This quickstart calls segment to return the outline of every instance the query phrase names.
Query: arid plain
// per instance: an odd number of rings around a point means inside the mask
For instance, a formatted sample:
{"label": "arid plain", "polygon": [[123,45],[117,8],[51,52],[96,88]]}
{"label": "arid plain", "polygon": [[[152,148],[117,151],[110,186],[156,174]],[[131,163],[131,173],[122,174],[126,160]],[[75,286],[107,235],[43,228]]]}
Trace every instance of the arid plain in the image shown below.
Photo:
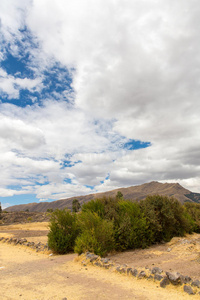
{"label": "arid plain", "polygon": [[[113,299],[192,299],[199,299],[198,295],[190,296],[183,292],[183,287],[174,287],[170,285],[165,288],[161,288],[158,282],[153,282],[146,279],[141,280],[111,271],[89,265],[85,266],[76,261],[77,254],[59,255],[53,255],[48,251],[41,253],[24,246],[8,244],[4,242],[0,242],[0,271],[1,299],[60,299],[58,300],[67,299]],[[114,253],[108,257],[114,262],[140,268],[157,266],[165,271],[177,271],[184,275],[190,276],[194,279],[200,279],[200,235],[196,234],[181,238],[173,238],[168,244],[156,245],[148,249],[144,249],[119,253]],[[47,243],[48,222],[35,222],[28,223],[0,226],[0,237],[12,237],[25,238],[31,242]]]}

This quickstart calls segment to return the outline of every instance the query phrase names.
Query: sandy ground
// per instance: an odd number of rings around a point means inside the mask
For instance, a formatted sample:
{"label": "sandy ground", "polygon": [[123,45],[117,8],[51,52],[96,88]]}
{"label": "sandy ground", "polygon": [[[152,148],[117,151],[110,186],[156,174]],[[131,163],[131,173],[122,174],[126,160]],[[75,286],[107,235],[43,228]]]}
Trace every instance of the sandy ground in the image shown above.
{"label": "sandy ground", "polygon": [[[83,267],[80,263],[73,261],[78,256],[74,254],[59,256],[51,256],[44,254],[38,253],[24,246],[16,246],[4,243],[0,243],[0,279],[1,293],[0,299],[46,300],[51,299],[83,300],[110,299],[116,300],[121,299],[167,299],[199,299],[200,296],[190,296],[183,292],[183,287],[176,288],[168,285],[165,289],[159,287],[159,283],[148,281],[144,279],[140,280],[93,266]],[[155,246],[148,249],[115,254],[111,258],[115,261],[141,267],[146,264],[149,266],[153,265],[158,266],[167,263],[172,265],[176,260],[181,266],[181,261],[185,259],[184,263],[188,260],[192,261],[197,258],[198,242],[200,235],[196,235],[184,238],[189,242],[181,244],[179,239],[173,239],[169,244]],[[11,226],[0,226],[0,236],[18,236],[23,234],[29,241],[35,240],[40,241],[47,239],[46,235],[48,223],[30,223]],[[198,272],[200,265],[197,259],[195,262]],[[172,247],[169,253],[165,247]],[[192,257],[187,257],[189,252]],[[190,252],[188,247],[192,247]],[[189,275],[187,271],[185,275]]]}
{"label": "sandy ground", "polygon": [[29,241],[32,242],[36,242],[47,243],[48,238],[47,238],[49,222],[35,222],[33,223],[26,223],[22,224],[6,225],[0,226],[0,237],[8,237],[25,238]]}
{"label": "sandy ground", "polygon": [[[23,247],[14,246],[2,243],[0,245],[0,275],[1,299],[35,299],[60,299],[67,298],[67,300],[74,299],[88,300],[103,299],[154,299],[188,299],[192,297],[183,293],[181,288],[177,289],[172,287],[168,287],[164,290],[154,283],[143,280],[139,280],[118,274],[112,272],[108,270],[103,270],[97,267],[83,267],[78,263],[72,262],[76,255],[73,254],[61,256],[48,256],[43,254],[39,254]],[[192,299],[199,299],[199,296],[193,296]]]}

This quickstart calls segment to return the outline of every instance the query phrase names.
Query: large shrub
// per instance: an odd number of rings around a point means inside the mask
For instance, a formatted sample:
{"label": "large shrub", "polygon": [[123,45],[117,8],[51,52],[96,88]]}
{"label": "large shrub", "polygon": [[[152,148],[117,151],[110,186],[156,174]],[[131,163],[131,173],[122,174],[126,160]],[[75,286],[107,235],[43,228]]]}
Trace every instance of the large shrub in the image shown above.
{"label": "large shrub", "polygon": [[194,203],[185,203],[184,205],[185,211],[185,215],[188,220],[190,224],[191,229],[190,231],[196,232],[200,233],[200,204]]}
{"label": "large shrub", "polygon": [[66,210],[59,210],[57,209],[52,213],[49,226],[50,230],[48,234],[48,244],[52,251],[59,254],[64,254],[73,251],[75,242],[75,240],[79,232],[76,214],[72,214],[70,211]]}
{"label": "large shrub", "polygon": [[116,244],[117,248],[121,250],[138,248],[140,247],[144,248],[149,244],[148,225],[146,219],[143,212],[142,212],[138,203],[129,201],[120,201],[119,204],[119,217],[115,224],[115,236]]}
{"label": "large shrub", "polygon": [[184,215],[184,209],[180,202],[176,199],[167,197],[168,196],[152,195],[154,196],[149,196],[144,200],[140,204],[143,211],[147,219],[149,226],[149,230],[151,233],[152,238],[152,242],[168,241],[174,236],[183,236],[185,232],[188,232],[189,228],[189,224],[187,219]]}
{"label": "large shrub", "polygon": [[79,254],[84,252],[89,251],[101,256],[105,256],[106,254],[114,249],[114,239],[113,222],[108,220],[103,219],[96,213],[89,211],[85,211],[80,214],[78,218],[79,218],[78,222],[81,229],[81,234],[77,238],[75,242],[75,246],[74,251]]}

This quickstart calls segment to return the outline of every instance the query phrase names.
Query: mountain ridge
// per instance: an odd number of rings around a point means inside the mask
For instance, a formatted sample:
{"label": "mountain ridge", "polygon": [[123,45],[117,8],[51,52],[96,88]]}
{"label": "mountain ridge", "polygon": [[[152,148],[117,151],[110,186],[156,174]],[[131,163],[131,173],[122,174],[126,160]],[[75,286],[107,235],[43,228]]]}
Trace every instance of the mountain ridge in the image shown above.
{"label": "mountain ridge", "polygon": [[193,202],[200,203],[200,193],[194,193],[183,187],[178,183],[162,183],[155,181],[150,182],[141,185],[133,186],[125,188],[120,188],[105,192],[92,194],[87,195],[83,196],[72,197],[64,199],[52,201],[53,202],[45,202],[24,204],[11,206],[5,209],[5,210],[9,212],[14,211],[23,211],[27,210],[32,211],[45,212],[49,209],[62,209],[66,207],[71,209],[73,199],[77,199],[82,204],[96,198],[100,198],[105,196],[108,197],[115,197],[118,191],[121,191],[123,195],[125,200],[134,200],[139,201],[146,198],[149,195],[153,195],[158,194],[164,196],[173,197],[182,203],[187,202]]}

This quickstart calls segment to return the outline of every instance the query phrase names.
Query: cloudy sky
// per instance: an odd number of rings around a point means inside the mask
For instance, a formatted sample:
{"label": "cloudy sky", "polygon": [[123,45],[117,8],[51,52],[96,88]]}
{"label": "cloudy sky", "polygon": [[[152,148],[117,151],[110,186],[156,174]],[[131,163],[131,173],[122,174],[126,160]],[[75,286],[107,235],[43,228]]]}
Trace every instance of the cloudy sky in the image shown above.
{"label": "cloudy sky", "polygon": [[177,182],[194,192],[200,192],[200,52],[200,3],[196,0],[63,0],[0,0],[0,201],[4,207],[11,205],[43,201],[48,201],[145,183],[154,180],[165,182]]}

